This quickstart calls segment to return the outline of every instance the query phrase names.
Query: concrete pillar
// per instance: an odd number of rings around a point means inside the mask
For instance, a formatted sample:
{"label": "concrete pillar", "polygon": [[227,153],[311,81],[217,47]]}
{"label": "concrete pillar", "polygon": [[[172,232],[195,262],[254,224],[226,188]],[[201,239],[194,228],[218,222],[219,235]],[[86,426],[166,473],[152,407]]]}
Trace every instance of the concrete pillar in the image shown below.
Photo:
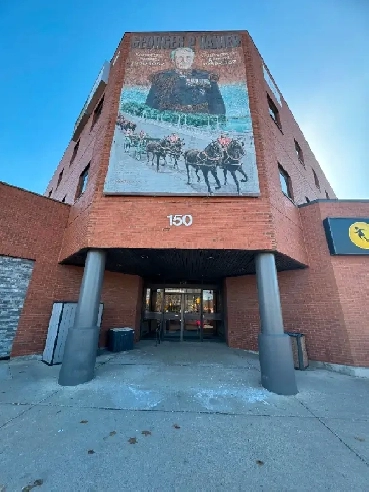
{"label": "concrete pillar", "polygon": [[261,327],[261,332],[258,339],[259,345],[259,357],[261,369],[261,380],[263,387],[272,392],[283,395],[293,395],[298,392],[296,383],[292,349],[290,337],[284,333],[283,322],[274,253],[258,253],[255,258],[258,293],[259,307]]}
{"label": "concrete pillar", "polygon": [[65,386],[73,386],[87,382],[93,379],[98,346],[99,331],[99,327],[97,326],[98,316],[106,257],[106,251],[100,250],[90,250],[87,254],[74,325],[69,329],[65,346],[62,364],[59,376],[59,384]]}

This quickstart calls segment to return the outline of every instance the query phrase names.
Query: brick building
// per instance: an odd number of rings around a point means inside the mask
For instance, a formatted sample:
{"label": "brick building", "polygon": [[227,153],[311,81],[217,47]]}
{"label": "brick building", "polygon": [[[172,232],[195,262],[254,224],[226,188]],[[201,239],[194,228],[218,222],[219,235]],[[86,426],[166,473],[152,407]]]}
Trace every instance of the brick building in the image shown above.
{"label": "brick building", "polygon": [[111,60],[105,63],[75,125],[71,139],[43,196],[0,183],[0,291],[1,295],[0,357],[43,353],[54,303],[83,302],[81,286],[86,260],[90,256],[96,291],[88,296],[92,318],[87,321],[79,319],[80,324],[96,325],[96,303],[101,297],[103,312],[98,345],[105,346],[109,327],[133,326],[136,340],[155,337],[157,327],[165,340],[220,340],[232,347],[255,350],[264,342],[269,362],[285,331],[305,334],[309,359],[350,366],[369,366],[368,287],[369,200],[338,200],[247,31],[193,33],[125,33]]}

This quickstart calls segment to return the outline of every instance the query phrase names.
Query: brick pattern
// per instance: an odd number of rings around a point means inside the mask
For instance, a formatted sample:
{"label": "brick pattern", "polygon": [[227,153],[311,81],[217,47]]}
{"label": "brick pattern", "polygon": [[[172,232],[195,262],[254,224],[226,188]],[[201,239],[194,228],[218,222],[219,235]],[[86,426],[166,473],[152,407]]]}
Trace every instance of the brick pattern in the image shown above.
{"label": "brick pattern", "polygon": [[57,271],[59,267],[57,263],[63,236],[70,210],[70,206],[42,196],[37,195],[15,187],[0,183],[0,255],[21,258],[35,261],[33,270],[12,350],[12,355],[26,355],[32,353],[38,353],[39,340],[46,336],[47,327],[52,308],[54,288]]}
{"label": "brick pattern", "polygon": [[[331,263],[334,274],[346,329],[354,365],[361,366],[369,366],[369,326],[367,321],[368,317],[369,295],[369,256],[330,256]],[[314,204],[314,207],[319,207],[321,221],[327,217],[331,216],[340,217],[358,217],[369,218],[369,202],[363,203],[341,202],[336,203],[332,202]]]}
{"label": "brick pattern", "polygon": [[[364,256],[353,257],[347,256],[330,256],[322,223],[323,219],[329,216],[340,217],[369,217],[369,203],[346,202],[320,202],[299,209],[301,223],[307,255],[308,269],[302,270],[279,272],[278,277],[285,331],[305,333],[308,354],[310,359],[334,363],[361,366],[369,366],[369,329],[367,321],[369,300],[369,258]],[[226,279],[228,339],[230,346],[253,350],[257,350],[257,335],[259,331],[259,319],[256,280],[255,275]]]}
{"label": "brick pattern", "polygon": [[248,276],[227,278],[225,282],[225,287],[227,311],[227,339],[229,347],[253,350],[258,350],[258,334],[260,330],[260,323],[257,291],[256,278],[253,274]]}
{"label": "brick pattern", "polygon": [[34,264],[34,261],[8,257],[0,256],[0,358],[10,356],[14,338],[17,330],[19,319],[23,306]]}
{"label": "brick pattern", "polygon": [[[294,204],[306,203],[306,195],[311,201],[317,198],[326,198],[325,189],[331,198],[335,197],[334,193],[294,118],[294,117],[282,95],[282,108],[278,103],[263,76],[263,61],[251,38],[247,34],[243,42],[247,46],[248,60],[247,66],[251,108],[254,121],[256,141],[256,133],[260,134],[260,143],[263,147],[262,158],[267,171],[264,178],[271,209],[271,215],[275,233],[276,249],[280,252],[292,257],[306,264],[306,251],[304,245],[303,233],[298,210]],[[290,176],[293,194],[293,201],[286,197],[282,192],[279,178],[278,161]],[[282,133],[270,116],[267,99],[267,93],[271,98],[279,111],[282,128]],[[304,166],[299,161],[295,149],[294,138],[300,144],[304,157]],[[316,188],[312,168],[317,173],[320,183],[320,191]],[[260,159],[257,163],[260,167]]]}
{"label": "brick pattern", "polygon": [[[142,296],[143,295],[141,278],[137,276],[127,275],[106,271],[105,270],[101,301],[104,305],[100,337],[100,346],[106,346],[107,340],[106,333],[109,328],[129,326],[135,329],[135,336],[137,341],[139,336]],[[71,266],[59,266],[54,294],[54,302],[77,302],[83,275],[83,268]],[[46,338],[42,340],[43,344]]]}

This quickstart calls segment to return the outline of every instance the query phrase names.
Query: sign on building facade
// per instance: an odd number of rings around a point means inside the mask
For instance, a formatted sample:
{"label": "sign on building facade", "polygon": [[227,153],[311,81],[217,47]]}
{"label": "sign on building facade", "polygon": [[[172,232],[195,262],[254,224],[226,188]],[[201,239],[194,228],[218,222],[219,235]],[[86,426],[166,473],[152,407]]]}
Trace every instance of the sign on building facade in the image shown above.
{"label": "sign on building facade", "polygon": [[326,218],[323,222],[329,248],[331,255],[369,255],[369,218]]}
{"label": "sign on building facade", "polygon": [[104,192],[110,194],[179,195],[254,196],[260,194],[247,86],[243,49],[240,35],[236,33],[193,33],[132,35],[130,51],[126,63],[124,79],[116,122]]}

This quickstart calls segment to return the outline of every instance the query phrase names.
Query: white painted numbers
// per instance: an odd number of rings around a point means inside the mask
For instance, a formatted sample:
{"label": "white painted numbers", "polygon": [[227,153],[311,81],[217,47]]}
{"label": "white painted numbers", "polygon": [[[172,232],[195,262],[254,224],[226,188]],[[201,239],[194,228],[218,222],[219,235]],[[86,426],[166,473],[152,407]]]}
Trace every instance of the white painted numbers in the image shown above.
{"label": "white painted numbers", "polygon": [[168,215],[167,217],[169,220],[169,225],[172,226],[183,226],[181,225],[187,226],[191,226],[193,222],[193,220],[192,215]]}

